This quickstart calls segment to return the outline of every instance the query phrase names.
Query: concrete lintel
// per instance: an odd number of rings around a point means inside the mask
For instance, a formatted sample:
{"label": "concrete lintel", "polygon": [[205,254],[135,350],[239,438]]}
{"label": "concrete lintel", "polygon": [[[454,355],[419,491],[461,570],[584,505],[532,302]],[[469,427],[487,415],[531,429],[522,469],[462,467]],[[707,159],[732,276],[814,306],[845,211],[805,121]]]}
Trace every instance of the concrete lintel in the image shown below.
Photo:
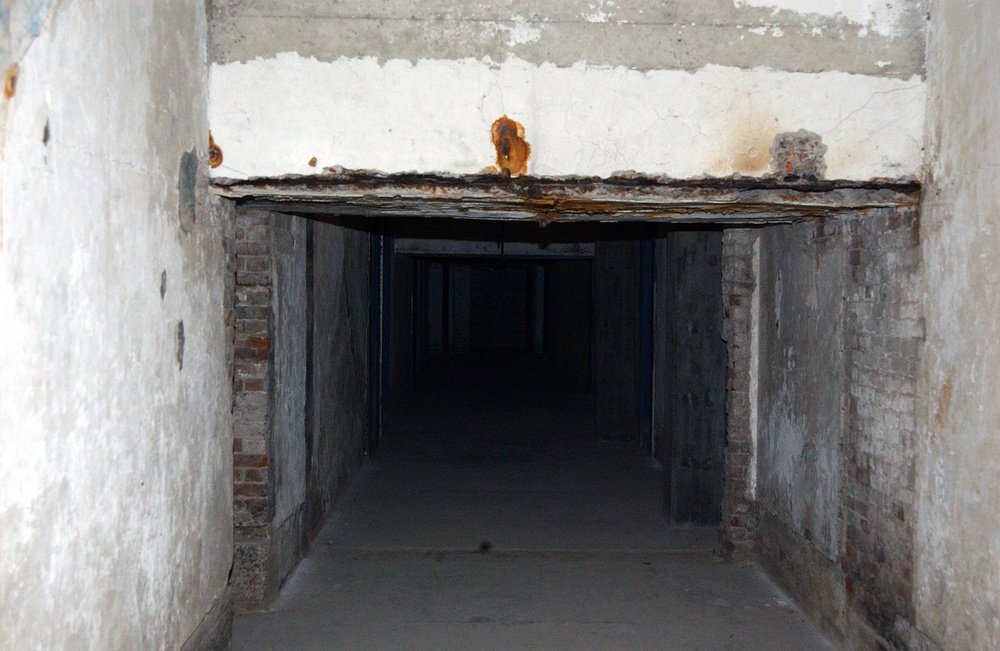
{"label": "concrete lintel", "polygon": [[258,208],[313,216],[426,217],[511,221],[558,222],[605,222],[638,221],[735,225],[781,223],[823,218],[892,206],[915,206],[919,203],[920,184],[911,180],[835,181],[813,181],[790,177],[736,177],[689,180],[675,180],[632,175],[607,178],[548,178],[477,175],[458,176],[405,174],[382,175],[364,172],[334,172],[324,175],[241,180],[214,179],[214,190],[218,195]]}

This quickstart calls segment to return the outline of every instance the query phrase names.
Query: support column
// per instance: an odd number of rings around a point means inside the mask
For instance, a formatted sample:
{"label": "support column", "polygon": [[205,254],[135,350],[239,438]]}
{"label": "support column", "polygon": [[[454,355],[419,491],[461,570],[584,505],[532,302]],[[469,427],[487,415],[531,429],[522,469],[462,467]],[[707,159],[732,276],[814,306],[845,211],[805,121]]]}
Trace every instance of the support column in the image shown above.
{"label": "support column", "polygon": [[723,336],[727,344],[727,436],[724,454],[724,481],[720,535],[720,550],[723,555],[738,560],[750,560],[756,556],[755,540],[758,523],[756,504],[756,368],[756,360],[754,330],[758,316],[753,308],[757,286],[757,231],[753,229],[728,229],[723,232],[722,281],[722,294],[724,311]]}

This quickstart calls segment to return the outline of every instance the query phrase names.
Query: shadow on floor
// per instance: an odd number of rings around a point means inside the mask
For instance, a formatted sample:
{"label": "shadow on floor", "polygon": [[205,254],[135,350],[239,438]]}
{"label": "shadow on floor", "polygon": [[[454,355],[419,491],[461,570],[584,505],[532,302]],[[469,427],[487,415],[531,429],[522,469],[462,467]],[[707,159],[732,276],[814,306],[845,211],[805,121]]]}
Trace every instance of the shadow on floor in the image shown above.
{"label": "shadow on floor", "polygon": [[594,439],[590,396],[558,390],[541,357],[485,355],[438,361],[416,382],[414,395],[393,419],[379,449],[342,499],[308,555],[288,581],[268,613],[238,616],[234,624],[233,649],[832,649],[756,568],[724,563],[710,553],[717,540],[716,528],[670,527],[663,516],[661,472],[635,445],[603,444]]}

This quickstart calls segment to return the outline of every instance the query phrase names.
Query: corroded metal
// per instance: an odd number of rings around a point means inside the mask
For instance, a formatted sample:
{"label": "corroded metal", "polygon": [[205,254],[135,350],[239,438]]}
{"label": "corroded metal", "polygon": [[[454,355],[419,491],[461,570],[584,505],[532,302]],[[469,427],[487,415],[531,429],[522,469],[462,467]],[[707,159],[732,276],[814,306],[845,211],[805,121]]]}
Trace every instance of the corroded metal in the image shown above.
{"label": "corroded metal", "polygon": [[480,175],[379,174],[359,171],[330,170],[321,175],[241,180],[214,179],[214,192],[241,203],[264,209],[313,215],[334,214],[347,216],[434,217],[538,222],[635,221],[687,223],[748,224],[787,223],[893,206],[914,206],[919,203],[920,185],[914,181],[873,180],[864,182],[811,180],[794,177],[735,177],[689,180],[677,180],[631,175],[602,178]]}

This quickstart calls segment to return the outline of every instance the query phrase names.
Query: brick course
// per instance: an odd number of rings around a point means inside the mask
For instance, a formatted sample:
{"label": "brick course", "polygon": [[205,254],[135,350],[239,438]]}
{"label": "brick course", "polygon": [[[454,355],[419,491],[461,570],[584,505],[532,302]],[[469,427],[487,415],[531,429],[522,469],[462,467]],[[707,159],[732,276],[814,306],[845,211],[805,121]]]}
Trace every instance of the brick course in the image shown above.
{"label": "brick course", "polygon": [[242,609],[258,607],[267,601],[274,568],[270,567],[270,529],[272,505],[269,500],[267,439],[269,411],[268,379],[271,372],[271,268],[269,214],[239,209],[236,214],[235,242],[236,258],[233,267],[234,286],[233,445],[233,502],[235,547],[233,576],[234,594],[237,607]]}

